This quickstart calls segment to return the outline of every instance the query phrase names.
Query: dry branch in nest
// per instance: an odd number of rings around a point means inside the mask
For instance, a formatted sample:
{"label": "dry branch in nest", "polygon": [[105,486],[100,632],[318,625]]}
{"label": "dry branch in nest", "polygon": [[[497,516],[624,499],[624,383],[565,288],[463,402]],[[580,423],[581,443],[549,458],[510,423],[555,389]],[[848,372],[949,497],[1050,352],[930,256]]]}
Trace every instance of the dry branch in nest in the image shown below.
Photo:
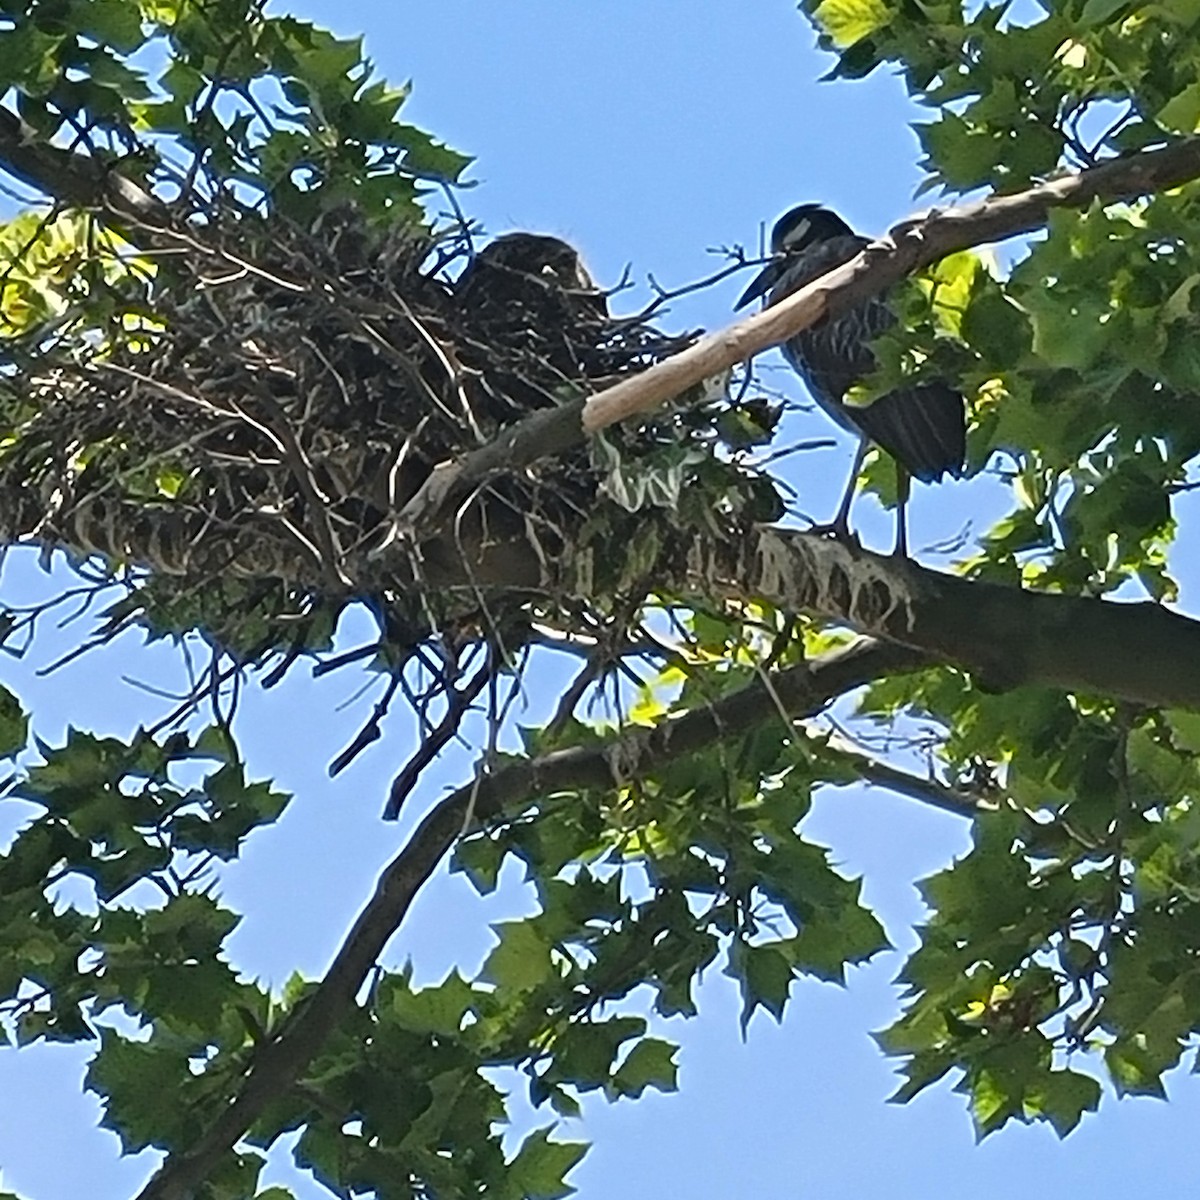
{"label": "dry branch in nest", "polygon": [[[656,563],[685,559],[690,531],[727,532],[778,514],[772,485],[723,448],[717,422],[726,401],[656,415],[639,428],[518,470],[498,471],[476,489],[435,539],[407,545],[405,577],[381,577],[379,548],[404,538],[396,517],[437,466],[494,441],[505,427],[535,411],[572,402],[670,355],[692,339],[663,333],[641,318],[616,318],[572,248],[556,238],[510,233],[475,253],[462,229],[440,237],[406,227],[381,231],[341,206],[305,230],[243,214],[165,235],[161,229],[97,235],[69,303],[49,325],[5,343],[12,365],[0,381],[0,414],[8,440],[0,454],[0,503],[6,540],[30,539],[135,571],[135,582],[109,615],[112,632],[135,622],[170,633],[199,630],[243,664],[325,648],[343,606],[364,599],[378,617],[385,660],[394,673],[430,643],[456,678],[461,649],[485,641],[509,658],[533,620],[561,628],[601,624],[652,589]],[[535,564],[577,560],[589,584],[576,595],[548,593],[533,570],[527,591],[491,589],[485,568],[489,548],[520,544]],[[139,258],[133,239],[155,248]]]}

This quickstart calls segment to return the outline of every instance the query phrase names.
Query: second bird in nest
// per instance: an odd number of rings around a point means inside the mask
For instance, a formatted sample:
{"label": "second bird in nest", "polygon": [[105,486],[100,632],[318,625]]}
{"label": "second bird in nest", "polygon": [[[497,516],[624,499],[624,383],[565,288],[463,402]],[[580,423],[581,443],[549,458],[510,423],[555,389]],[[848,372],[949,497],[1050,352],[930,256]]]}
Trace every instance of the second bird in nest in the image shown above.
{"label": "second bird in nest", "polygon": [[520,231],[499,236],[475,254],[455,284],[454,293],[461,312],[477,337],[485,338],[500,354],[491,374],[489,415],[503,424],[533,409],[555,405],[558,390],[605,374],[604,350],[610,323],[606,294],[595,283],[574,247],[557,237]]}
{"label": "second bird in nest", "polygon": [[[907,554],[904,508],[910,475],[924,482],[937,482],[947,475],[962,477],[965,457],[965,402],[959,390],[944,382],[915,383],[888,393],[866,405],[847,404],[847,393],[876,369],[870,343],[895,324],[895,317],[882,298],[872,298],[836,316],[823,319],[783,343],[783,356],[806,384],[815,402],[842,427],[858,435],[860,442],[848,486],[829,530],[843,537],[848,534],[848,515],[862,461],[869,443],[876,443],[898,463],[900,479],[896,554]],[[764,295],[771,305],[858,255],[870,242],[855,233],[837,214],[817,204],[803,204],[788,211],[777,221],[771,236],[772,259],[743,293],[737,309]]]}

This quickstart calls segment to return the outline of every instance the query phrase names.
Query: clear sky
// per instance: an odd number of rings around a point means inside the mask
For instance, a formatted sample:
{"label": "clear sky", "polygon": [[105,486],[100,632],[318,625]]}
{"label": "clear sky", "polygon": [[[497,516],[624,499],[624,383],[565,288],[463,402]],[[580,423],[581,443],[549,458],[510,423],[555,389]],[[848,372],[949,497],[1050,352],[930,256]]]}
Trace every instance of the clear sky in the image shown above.
{"label": "clear sky", "polygon": [[[865,232],[881,231],[914,208],[917,148],[909,123],[916,115],[897,80],[881,76],[853,84],[817,84],[830,64],[812,49],[813,35],[788,0],[609,0],[597,5],[547,0],[447,0],[348,2],[305,0],[286,7],[344,34],[362,32],[383,75],[415,83],[407,118],[478,158],[463,204],[493,234],[517,227],[561,235],[578,245],[597,279],[611,285],[627,265],[670,286],[698,278],[717,265],[705,249],[738,241],[753,246],[761,224],[802,199],[827,202]],[[700,991],[701,1017],[667,1026],[681,1043],[681,1092],[612,1106],[593,1099],[561,1132],[594,1140],[595,1148],[571,1177],[583,1197],[630,1200],[889,1196],[896,1200],[959,1194],[990,1200],[1028,1193],[1116,1200],[1134,1194],[1193,1197],[1200,1179],[1200,1085],[1181,1072],[1168,1081],[1173,1102],[1112,1101],[1061,1144],[1048,1128],[1010,1128],[976,1147],[963,1100],[943,1085],[904,1108],[884,1104],[896,1081],[867,1034],[895,1017],[897,953],[852,973],[847,990],[808,981],[798,986],[782,1027],[760,1013],[741,1040],[733,984],[713,972]],[[416,732],[400,713],[389,719],[384,740],[333,782],[324,767],[358,727],[359,710],[338,710],[356,686],[338,674],[314,684],[299,672],[270,694],[247,696],[240,726],[254,776],[273,776],[298,797],[279,828],[256,836],[221,888],[227,904],[248,915],[230,943],[237,967],[278,985],[295,969],[319,975],[420,807],[463,778],[465,756],[448,761],[395,828],[378,822],[388,782]],[[78,1091],[85,1056],[76,1048],[0,1049],[0,1185],[33,1200],[118,1200],[131,1194],[154,1166],[153,1155],[120,1162],[115,1137],[96,1128],[98,1104]],[[806,831],[831,846],[845,871],[866,876],[865,894],[901,950],[910,946],[921,909],[912,881],[944,865],[968,845],[965,822],[887,795],[851,788],[821,794]],[[34,709],[37,733],[55,742],[67,724],[124,734],[162,705],[123,680],[180,681],[178,658],[165,644],[146,649],[132,638],[45,678],[34,673],[79,635],[75,626],[51,636],[23,663],[0,658],[0,676]],[[390,965],[412,956],[419,979],[436,980],[455,962],[473,970],[491,943],[486,923],[529,904],[515,878],[484,903],[461,880],[442,877],[429,888],[387,954]],[[986,483],[919,489],[911,518],[915,548],[943,539],[991,512]],[[838,449],[798,456],[789,476],[819,516],[833,510],[851,449],[840,434]],[[734,281],[682,303],[670,317],[682,327],[724,324],[740,285]],[[13,603],[54,586],[27,554],[4,563],[0,601]],[[863,505],[855,517],[884,546],[887,526]],[[809,437],[835,433],[816,412],[802,419]],[[0,840],[21,816],[0,806]],[[522,722],[546,715],[532,698]],[[301,1197],[328,1195],[300,1182]],[[292,1178],[274,1164],[269,1179]]]}

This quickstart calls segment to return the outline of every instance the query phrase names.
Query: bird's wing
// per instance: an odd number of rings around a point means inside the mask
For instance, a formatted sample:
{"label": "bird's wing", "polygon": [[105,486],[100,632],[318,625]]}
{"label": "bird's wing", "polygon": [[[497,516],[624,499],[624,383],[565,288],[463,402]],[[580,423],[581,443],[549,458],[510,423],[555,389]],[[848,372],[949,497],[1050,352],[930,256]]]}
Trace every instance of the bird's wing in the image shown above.
{"label": "bird's wing", "polygon": [[[871,348],[872,341],[894,325],[896,317],[882,298],[874,297],[833,318],[823,320],[790,339],[783,347],[784,357],[805,382],[814,400],[836,421],[849,431],[863,433],[890,454],[917,478],[927,482],[962,473],[965,454],[965,407],[962,395],[944,383],[924,384],[894,391],[861,408],[845,404],[845,395],[877,368]],[[852,236],[830,239],[805,251],[785,272],[772,293],[772,303],[856,255],[867,243],[866,239]]]}
{"label": "bird's wing", "polygon": [[784,349],[790,363],[805,380],[815,401],[845,429],[863,433],[899,461],[913,476],[925,482],[939,480],[946,472],[957,477],[962,473],[965,454],[965,410],[962,395],[944,383],[923,384],[891,392],[862,407],[845,404],[846,393],[874,371],[877,365],[869,344],[895,323],[894,315],[882,299],[871,299],[851,310],[802,332]]}
{"label": "bird's wing", "polygon": [[845,410],[853,423],[907,469],[914,477],[925,482],[937,481],[945,474],[962,477],[966,452],[965,409],[963,396],[945,383],[929,383],[888,393],[867,406]]}
{"label": "bird's wing", "polygon": [[894,316],[882,301],[871,300],[831,320],[823,320],[789,340],[783,347],[784,357],[805,382],[814,400],[842,427],[855,432],[859,431],[858,411],[843,404],[846,393],[876,369],[876,363],[869,343],[894,322]]}

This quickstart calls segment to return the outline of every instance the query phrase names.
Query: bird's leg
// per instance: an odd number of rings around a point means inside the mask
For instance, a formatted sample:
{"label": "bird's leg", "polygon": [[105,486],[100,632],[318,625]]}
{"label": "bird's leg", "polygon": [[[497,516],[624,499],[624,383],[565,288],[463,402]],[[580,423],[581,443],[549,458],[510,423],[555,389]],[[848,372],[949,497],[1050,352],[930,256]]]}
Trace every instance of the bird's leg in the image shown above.
{"label": "bird's leg", "polygon": [[860,470],[868,448],[868,440],[864,435],[860,440],[856,451],[847,486],[836,514],[831,522],[813,527],[811,532],[822,533],[829,533],[842,540],[849,540],[851,536],[849,526],[849,515],[856,489]]}
{"label": "bird's leg", "polygon": [[907,505],[911,490],[911,475],[903,466],[896,463],[898,495],[897,512],[897,533],[894,556],[900,558],[908,558],[907,532],[906,525]]}

